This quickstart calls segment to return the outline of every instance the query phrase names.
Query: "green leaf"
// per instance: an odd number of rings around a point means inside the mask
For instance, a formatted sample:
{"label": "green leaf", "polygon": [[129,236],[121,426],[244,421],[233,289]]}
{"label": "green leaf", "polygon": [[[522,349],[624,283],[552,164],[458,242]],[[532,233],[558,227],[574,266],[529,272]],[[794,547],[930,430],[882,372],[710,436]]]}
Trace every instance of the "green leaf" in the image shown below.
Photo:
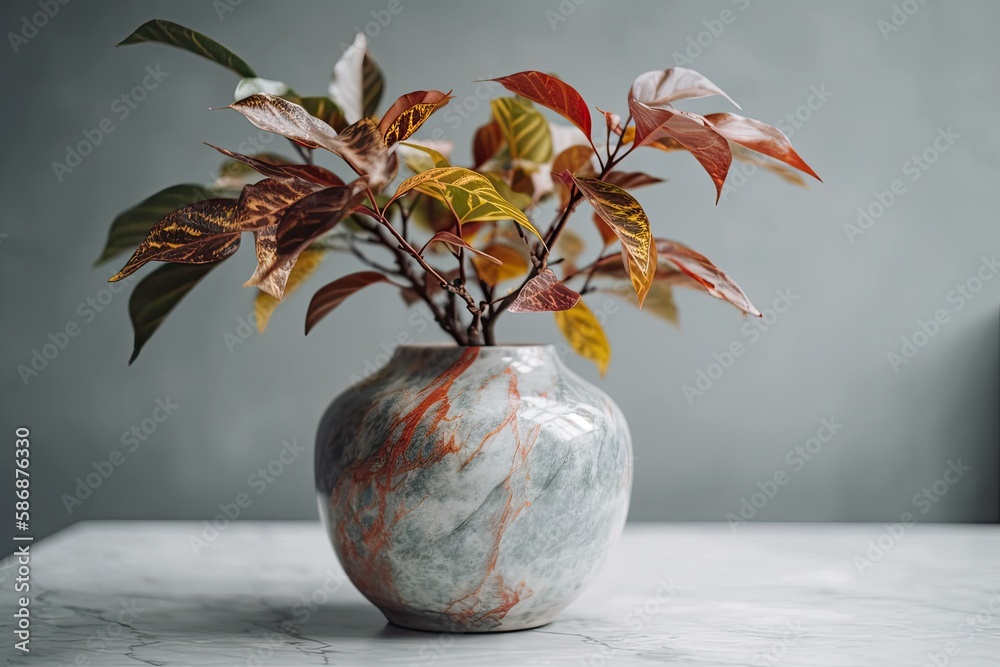
{"label": "green leaf", "polygon": [[379,67],[370,54],[366,52],[362,64],[363,100],[363,114],[367,117],[372,117],[376,115],[378,106],[384,91],[384,77]]}
{"label": "green leaf", "polygon": [[101,255],[96,261],[94,266],[100,265],[125,252],[131,252],[143,240],[154,225],[171,213],[190,204],[210,198],[213,194],[202,186],[194,184],[183,184],[169,187],[154,194],[132,207],[119,214],[112,222],[105,247]]}
{"label": "green leaf", "polygon": [[548,122],[542,114],[530,104],[515,98],[510,97],[491,100],[491,106],[494,117],[509,148],[511,161],[522,161],[535,165],[548,162],[552,156],[552,139]]}
{"label": "green leaf", "polygon": [[172,310],[195,285],[218,264],[167,264],[159,268],[141,281],[132,292],[129,302],[129,311],[134,331],[134,348],[129,361],[129,366],[135,361],[144,345]]}
{"label": "green leaf", "polygon": [[253,78],[258,75],[240,58],[219,43],[200,33],[175,23],[160,19],[154,19],[143,24],[116,46],[122,46],[149,42],[162,43],[183,49],[213,61],[229,69],[244,78]]}

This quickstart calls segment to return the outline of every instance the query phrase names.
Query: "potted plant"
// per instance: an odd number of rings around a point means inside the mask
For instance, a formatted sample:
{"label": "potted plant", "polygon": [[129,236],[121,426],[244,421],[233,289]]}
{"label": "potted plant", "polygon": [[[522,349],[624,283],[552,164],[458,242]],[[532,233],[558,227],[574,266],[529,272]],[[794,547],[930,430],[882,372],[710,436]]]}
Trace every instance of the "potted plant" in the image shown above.
{"label": "potted plant", "polygon": [[[450,101],[450,92],[419,90],[382,105],[383,77],[360,33],[335,66],[327,96],[303,96],[281,82],[261,78],[239,57],[204,35],[165,20],[144,23],[121,44],[161,42],[191,51],[231,69],[241,77],[232,108],[260,129],[287,137],[299,159],[271,154],[246,155],[215,146],[227,159],[215,184],[167,187],[114,220],[101,263],[136,248],[112,282],[123,279],[150,262],[164,263],[137,284],[128,303],[136,337],[132,361],[168,313],[208,272],[237,251],[245,233],[252,233],[259,264],[245,286],[256,286],[256,324],[262,331],[278,302],[315,272],[323,255],[349,252],[369,269],[338,278],[316,291],[306,313],[306,334],[345,299],[365,288],[395,290],[406,304],[426,308],[455,345],[402,347],[384,368],[334,400],[319,427],[315,461],[320,514],[350,580],[395,624],[427,630],[498,631],[537,627],[552,620],[591,577],[625,521],[632,478],[630,433],[619,409],[604,393],[565,368],[551,345],[497,345],[496,324],[505,313],[552,313],[570,348],[605,369],[611,356],[608,341],[583,296],[605,290],[674,321],[673,286],[702,290],[755,317],[760,315],[740,288],[706,257],[676,241],[660,238],[631,190],[660,182],[660,178],[619,168],[638,147],[690,153],[712,177],[718,202],[732,159],[750,160],[801,184],[795,170],[817,177],[777,128],[731,113],[697,115],[674,107],[676,101],[715,95],[733,101],[706,77],[684,67],[650,71],[634,80],[621,114],[599,110],[595,117],[576,89],[549,74],[529,70],[493,80],[512,94],[491,100],[491,119],[474,132],[472,167],[452,166],[449,142],[409,140],[430,115]],[[603,244],[591,259],[583,260],[583,242],[570,225],[571,215],[586,201]],[[334,153],[353,173],[345,179],[313,160],[320,153]],[[551,123],[541,108],[549,109],[569,123]],[[539,214],[554,207],[552,223],[540,224]]]}

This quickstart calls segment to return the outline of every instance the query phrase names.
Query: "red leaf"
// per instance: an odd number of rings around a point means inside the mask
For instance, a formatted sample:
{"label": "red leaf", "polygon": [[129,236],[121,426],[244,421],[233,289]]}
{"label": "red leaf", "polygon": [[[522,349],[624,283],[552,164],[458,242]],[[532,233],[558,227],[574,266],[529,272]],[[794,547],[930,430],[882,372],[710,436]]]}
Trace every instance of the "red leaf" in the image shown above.
{"label": "red leaf", "polygon": [[424,248],[428,247],[431,243],[438,242],[444,243],[451,246],[463,248],[496,264],[503,265],[502,261],[482,251],[475,248],[458,236],[448,231],[440,231],[433,235],[424,246]]}
{"label": "red leaf", "polygon": [[760,317],[761,313],[753,305],[740,287],[706,257],[682,244],[665,239],[655,239],[656,247],[660,258],[667,260],[692,279],[712,296],[727,301],[745,313]]}
{"label": "red leaf", "polygon": [[328,187],[345,185],[343,180],[325,168],[315,165],[289,164],[276,164],[252,157],[230,151],[213,145],[206,144],[225,155],[247,165],[263,175],[278,178],[293,178],[307,181]]}
{"label": "red leaf", "polygon": [[412,92],[398,98],[385,114],[379,124],[379,131],[382,135],[384,142],[388,146],[400,141],[404,141],[418,129],[430,116],[435,111],[448,103],[452,96],[448,93],[433,90]]}
{"label": "red leaf", "polygon": [[680,100],[699,98],[715,95],[722,96],[739,109],[739,105],[717,86],[701,74],[688,68],[675,67],[664,70],[656,70],[643,73],[636,78],[630,91],[630,95],[650,106],[658,106]]}
{"label": "red leaf", "polygon": [[557,112],[582,131],[589,141],[592,133],[592,123],[589,109],[579,92],[556,77],[537,71],[525,71],[492,80],[501,83],[504,87],[513,92]]}
{"label": "red leaf", "polygon": [[473,141],[473,147],[474,167],[477,168],[494,156],[504,142],[502,131],[498,123],[494,120],[477,129]]}
{"label": "red leaf", "polygon": [[701,163],[716,185],[718,202],[732,159],[732,155],[728,140],[709,125],[703,117],[676,109],[668,104],[654,108],[630,95],[628,102],[636,125],[636,145],[647,145],[663,137],[675,139]]}
{"label": "red leaf", "polygon": [[606,123],[606,127],[609,134],[614,134],[619,135],[623,132],[621,125],[621,116],[612,112],[603,110],[598,107],[597,109],[604,115]]}
{"label": "red leaf", "polygon": [[618,186],[624,189],[628,189],[660,183],[665,180],[642,172],[625,172],[613,171],[604,176],[604,181]]}
{"label": "red leaf", "polygon": [[516,299],[510,304],[509,311],[515,312],[565,311],[573,307],[580,299],[580,294],[560,283],[554,272],[549,269],[543,269],[540,273],[526,283]]}
{"label": "red leaf", "polygon": [[821,181],[819,177],[795,151],[786,135],[778,129],[760,121],[729,113],[716,113],[705,116],[705,120],[720,134],[730,141],[785,163]]}
{"label": "red leaf", "polygon": [[317,323],[350,296],[369,285],[380,282],[390,282],[385,275],[372,271],[364,271],[345,276],[326,285],[316,292],[309,305],[306,318],[305,332],[307,335]]}

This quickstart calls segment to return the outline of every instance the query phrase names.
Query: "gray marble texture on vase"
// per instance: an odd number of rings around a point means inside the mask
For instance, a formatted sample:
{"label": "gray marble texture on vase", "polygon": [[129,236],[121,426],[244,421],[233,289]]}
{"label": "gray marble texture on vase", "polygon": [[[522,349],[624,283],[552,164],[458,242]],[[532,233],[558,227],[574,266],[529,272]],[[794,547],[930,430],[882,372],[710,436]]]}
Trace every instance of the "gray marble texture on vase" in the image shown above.
{"label": "gray marble texture on vase", "polygon": [[201,522],[87,522],[31,546],[31,654],[14,650],[11,627],[16,563],[8,558],[0,568],[4,665],[423,665],[530,665],[549,666],[656,665],[923,666],[976,667],[1000,664],[1000,527],[981,525],[913,525],[747,524],[734,532],[725,524],[629,524],[594,584],[551,625],[525,632],[458,636],[403,630],[390,625],[347,581],[319,524],[311,522],[234,522],[209,541],[192,544],[192,538],[203,539]]}

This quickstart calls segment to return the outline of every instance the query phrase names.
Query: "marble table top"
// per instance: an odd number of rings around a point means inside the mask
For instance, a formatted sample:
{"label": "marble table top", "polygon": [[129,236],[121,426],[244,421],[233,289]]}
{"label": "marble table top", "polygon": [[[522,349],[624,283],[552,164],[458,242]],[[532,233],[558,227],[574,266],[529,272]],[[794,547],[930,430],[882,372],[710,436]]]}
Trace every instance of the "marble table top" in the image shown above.
{"label": "marble table top", "polygon": [[10,625],[17,602],[13,590],[17,564],[8,557],[0,568],[3,594],[0,604],[4,664],[21,665],[357,665],[470,666],[511,665],[597,667],[605,665],[930,666],[974,667],[1000,664],[1000,526],[748,524],[735,531],[725,524],[630,524],[594,584],[551,625],[536,630],[505,634],[452,636],[390,627],[347,581],[318,522],[235,522],[204,543],[201,522],[85,522],[31,546],[31,653],[16,651]]}

